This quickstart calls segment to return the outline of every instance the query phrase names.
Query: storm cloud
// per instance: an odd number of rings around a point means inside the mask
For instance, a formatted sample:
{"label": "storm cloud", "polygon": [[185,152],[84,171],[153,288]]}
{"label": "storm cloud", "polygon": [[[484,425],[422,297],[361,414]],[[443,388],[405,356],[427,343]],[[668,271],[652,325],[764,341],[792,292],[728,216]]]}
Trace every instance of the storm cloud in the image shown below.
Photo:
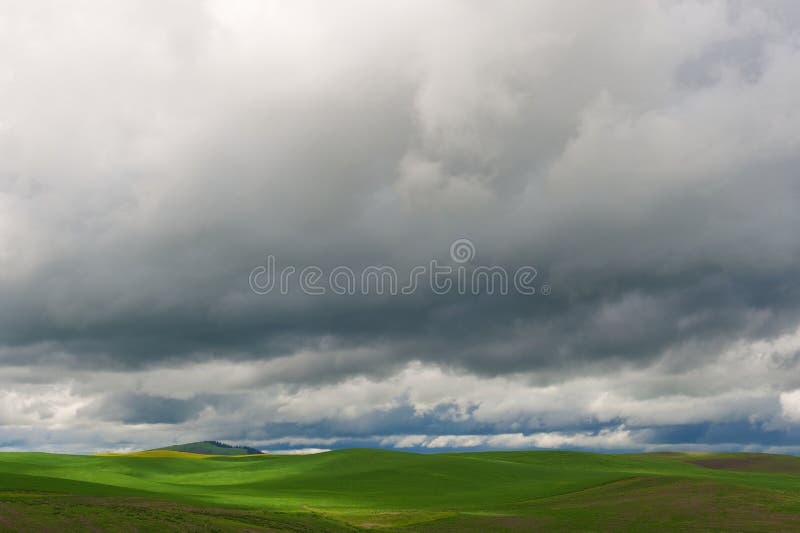
{"label": "storm cloud", "polygon": [[[432,2],[406,3],[118,2],[110,5],[12,2],[0,6],[0,447],[79,451],[136,448],[189,440],[237,440],[271,449],[371,445],[417,449],[518,447],[799,449],[800,247],[795,228],[800,227],[800,10],[794,2]],[[536,267],[536,287],[548,286],[550,294],[437,294],[424,286],[410,295],[253,293],[248,276],[272,254],[281,265],[318,268],[390,266],[403,273],[434,260],[451,265],[450,244],[465,237],[477,248],[470,266]]]}

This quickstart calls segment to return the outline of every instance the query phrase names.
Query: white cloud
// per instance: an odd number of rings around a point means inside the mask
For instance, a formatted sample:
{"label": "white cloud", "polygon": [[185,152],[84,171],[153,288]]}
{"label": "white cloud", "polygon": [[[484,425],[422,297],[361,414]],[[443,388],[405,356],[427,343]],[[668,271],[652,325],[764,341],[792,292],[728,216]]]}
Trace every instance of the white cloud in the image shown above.
{"label": "white cloud", "polygon": [[325,452],[330,451],[330,449],[320,448],[302,448],[298,449],[274,450],[264,450],[264,453],[270,454],[287,455],[304,455],[321,453]]}
{"label": "white cloud", "polygon": [[639,431],[633,432],[622,426],[615,428],[607,428],[594,433],[588,432],[542,432],[529,434],[517,433],[504,433],[489,435],[447,435],[431,436],[417,435],[401,436],[391,439],[385,439],[382,443],[391,444],[396,448],[420,447],[433,449],[442,448],[466,448],[485,447],[497,449],[522,449],[535,448],[554,449],[568,447],[603,449],[635,449],[643,445],[647,431]]}
{"label": "white cloud", "polygon": [[781,415],[787,420],[793,422],[800,422],[800,390],[790,391],[781,393],[780,395]]}
{"label": "white cloud", "polygon": [[[533,373],[484,377],[420,362],[410,363],[388,376],[344,376],[333,383],[303,384],[274,381],[276,369],[293,367],[292,357],[273,361],[215,361],[131,372],[81,370],[65,377],[46,373],[41,377],[27,367],[8,368],[0,397],[0,418],[9,437],[26,427],[25,436],[46,447],[42,432],[64,432],[53,446],[68,450],[84,441],[84,451],[144,448],[173,443],[177,433],[185,440],[227,438],[268,449],[333,447],[355,442],[372,442],[392,448],[426,447],[551,448],[570,447],[620,449],[657,447],[657,427],[687,424],[751,421],[782,431],[786,424],[800,421],[800,391],[795,373],[785,371],[793,365],[800,333],[796,332],[765,341],[737,344],[699,365],[675,372],[673,360],[687,357],[678,352],[648,367],[568,379],[558,383],[538,384]],[[135,394],[170,398],[206,405],[196,415],[176,424],[138,424],[134,444],[131,440],[131,426],[115,419],[97,420],[95,412],[83,408],[102,399],[109,386],[119,395]],[[392,427],[416,427],[425,430],[433,424],[465,429],[466,433],[442,434],[392,432]],[[303,434],[322,425],[341,428],[334,434],[328,429],[318,436]],[[601,424],[598,430],[562,430],[587,424]],[[491,428],[479,434],[468,433],[473,427]],[[294,356],[301,362],[310,357],[306,351]],[[86,439],[95,439],[109,444],[93,446]]]}

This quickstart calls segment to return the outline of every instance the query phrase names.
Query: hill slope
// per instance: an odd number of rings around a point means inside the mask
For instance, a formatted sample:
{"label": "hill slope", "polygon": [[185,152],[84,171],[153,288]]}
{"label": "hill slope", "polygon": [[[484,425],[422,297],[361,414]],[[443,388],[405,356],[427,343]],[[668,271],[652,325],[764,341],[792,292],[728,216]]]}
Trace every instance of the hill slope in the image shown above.
{"label": "hill slope", "polygon": [[751,531],[800,530],[800,458],[752,454],[646,454],[612,455],[571,452],[495,452],[422,455],[381,450],[351,449],[304,456],[257,455],[244,457],[206,456],[78,456],[32,453],[0,453],[0,529],[40,529],[49,523],[70,524],[69,530],[105,529],[104,523],[154,531],[189,530],[351,531],[364,528],[400,531],[655,530],[728,530]]}
{"label": "hill slope", "polygon": [[234,446],[215,441],[203,441],[169,446],[147,451],[171,451],[207,455],[242,455],[263,454],[260,450],[251,447],[243,446]]}

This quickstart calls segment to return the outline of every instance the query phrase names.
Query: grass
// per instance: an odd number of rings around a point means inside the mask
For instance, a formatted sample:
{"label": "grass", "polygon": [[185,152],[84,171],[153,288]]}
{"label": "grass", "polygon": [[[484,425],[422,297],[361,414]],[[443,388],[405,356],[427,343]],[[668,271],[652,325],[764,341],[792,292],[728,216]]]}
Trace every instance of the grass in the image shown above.
{"label": "grass", "polygon": [[158,451],[126,455],[83,456],[30,453],[0,453],[0,530],[54,529],[167,531],[351,531],[363,528],[402,531],[647,530],[719,530],[762,531],[800,530],[800,458],[761,454],[597,454],[577,452],[497,452],[424,455],[381,450],[351,449],[304,456],[265,455],[230,457]]}

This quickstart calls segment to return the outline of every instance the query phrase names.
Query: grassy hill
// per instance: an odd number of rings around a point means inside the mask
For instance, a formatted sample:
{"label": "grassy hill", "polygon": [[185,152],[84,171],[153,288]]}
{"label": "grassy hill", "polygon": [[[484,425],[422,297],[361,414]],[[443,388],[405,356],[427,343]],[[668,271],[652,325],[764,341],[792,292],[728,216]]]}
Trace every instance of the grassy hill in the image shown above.
{"label": "grassy hill", "polygon": [[202,441],[190,443],[170,446],[147,451],[171,451],[188,453],[206,455],[241,455],[262,454],[260,450],[251,447],[243,446],[234,446],[215,441]]}
{"label": "grassy hill", "polygon": [[722,530],[757,531],[800,530],[800,458],[760,454],[636,454],[614,455],[556,451],[457,453],[427,455],[368,449],[351,449],[304,456],[263,455],[236,457],[181,454],[174,456],[77,456],[34,453],[0,453],[0,530],[61,529],[77,530],[202,531],[355,531],[367,528],[390,531],[407,531],[652,530]]}

